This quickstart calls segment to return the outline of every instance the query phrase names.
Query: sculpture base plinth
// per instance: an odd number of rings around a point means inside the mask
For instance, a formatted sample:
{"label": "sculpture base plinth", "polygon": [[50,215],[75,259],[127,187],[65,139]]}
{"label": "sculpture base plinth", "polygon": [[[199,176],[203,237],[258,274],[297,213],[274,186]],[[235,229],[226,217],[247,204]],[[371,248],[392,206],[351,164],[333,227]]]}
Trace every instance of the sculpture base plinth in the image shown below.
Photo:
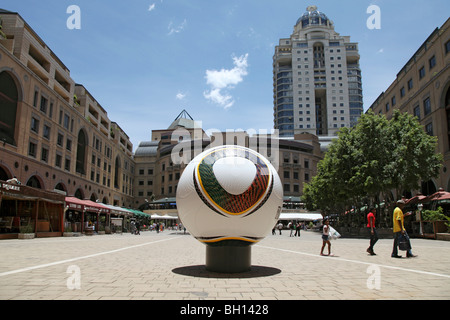
{"label": "sculpture base plinth", "polygon": [[216,246],[206,245],[206,269],[209,271],[224,273],[236,273],[249,271],[251,267],[251,245],[241,246],[236,246],[222,245]]}

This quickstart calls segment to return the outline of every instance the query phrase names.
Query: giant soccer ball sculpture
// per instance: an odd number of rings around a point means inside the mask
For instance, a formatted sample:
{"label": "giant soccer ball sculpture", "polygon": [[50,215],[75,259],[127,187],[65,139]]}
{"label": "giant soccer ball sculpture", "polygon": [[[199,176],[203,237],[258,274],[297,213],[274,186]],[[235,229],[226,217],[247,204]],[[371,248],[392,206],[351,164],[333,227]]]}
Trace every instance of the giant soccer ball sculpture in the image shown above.
{"label": "giant soccer ball sculpture", "polygon": [[178,211],[180,219],[191,235],[206,245],[206,268],[211,271],[228,273],[248,271],[251,267],[251,245],[263,239],[271,230],[278,220],[282,205],[283,195],[281,182],[275,169],[268,160],[258,153],[248,148],[232,145],[226,145],[208,149],[194,158],[185,169],[179,181],[176,198]]}

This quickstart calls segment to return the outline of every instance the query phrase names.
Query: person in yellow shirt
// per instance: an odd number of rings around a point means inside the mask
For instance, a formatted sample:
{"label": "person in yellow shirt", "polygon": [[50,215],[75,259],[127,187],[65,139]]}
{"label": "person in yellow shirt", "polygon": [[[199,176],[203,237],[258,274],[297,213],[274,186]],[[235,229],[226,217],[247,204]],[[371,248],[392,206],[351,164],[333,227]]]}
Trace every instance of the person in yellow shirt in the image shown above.
{"label": "person in yellow shirt", "polygon": [[[394,242],[393,249],[391,257],[396,258],[402,258],[398,253],[398,244],[399,238],[402,234],[407,236],[409,242],[409,238],[406,232],[404,225],[404,216],[412,215],[410,211],[404,215],[402,210],[406,203],[402,200],[397,200],[397,206],[394,210],[393,215],[393,222]],[[407,251],[407,257],[416,257],[411,250],[411,244],[409,243],[409,247]]]}

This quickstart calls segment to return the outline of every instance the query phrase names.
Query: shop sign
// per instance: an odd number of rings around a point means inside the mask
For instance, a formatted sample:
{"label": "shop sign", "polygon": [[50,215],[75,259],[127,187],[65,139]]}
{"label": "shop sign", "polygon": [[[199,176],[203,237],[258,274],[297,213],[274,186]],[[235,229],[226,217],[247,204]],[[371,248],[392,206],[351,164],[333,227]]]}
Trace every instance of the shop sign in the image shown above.
{"label": "shop sign", "polygon": [[2,183],[2,188],[6,190],[7,191],[13,190],[14,191],[20,191],[20,186],[18,185],[11,185],[6,183]]}

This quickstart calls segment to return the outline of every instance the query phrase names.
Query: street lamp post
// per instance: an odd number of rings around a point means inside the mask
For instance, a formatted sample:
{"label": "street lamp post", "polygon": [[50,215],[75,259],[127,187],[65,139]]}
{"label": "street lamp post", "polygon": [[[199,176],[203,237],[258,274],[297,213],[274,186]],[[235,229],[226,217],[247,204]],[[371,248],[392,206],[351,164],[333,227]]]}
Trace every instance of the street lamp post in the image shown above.
{"label": "street lamp post", "polygon": [[419,216],[419,227],[420,227],[419,231],[420,235],[423,235],[422,224],[422,216],[423,204],[421,203],[418,204]]}

